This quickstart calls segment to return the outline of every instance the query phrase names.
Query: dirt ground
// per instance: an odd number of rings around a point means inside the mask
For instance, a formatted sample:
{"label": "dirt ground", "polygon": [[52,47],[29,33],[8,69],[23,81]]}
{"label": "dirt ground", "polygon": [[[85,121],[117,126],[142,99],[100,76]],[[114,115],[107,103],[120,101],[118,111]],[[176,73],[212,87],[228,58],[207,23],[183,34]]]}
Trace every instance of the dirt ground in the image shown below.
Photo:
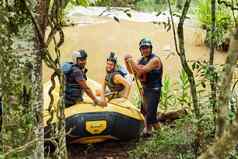
{"label": "dirt ground", "polygon": [[71,159],[126,159],[129,157],[128,152],[129,151],[136,147],[135,146],[136,141],[123,142],[121,141],[107,141],[107,142],[91,145],[72,145],[68,147],[69,157]]}

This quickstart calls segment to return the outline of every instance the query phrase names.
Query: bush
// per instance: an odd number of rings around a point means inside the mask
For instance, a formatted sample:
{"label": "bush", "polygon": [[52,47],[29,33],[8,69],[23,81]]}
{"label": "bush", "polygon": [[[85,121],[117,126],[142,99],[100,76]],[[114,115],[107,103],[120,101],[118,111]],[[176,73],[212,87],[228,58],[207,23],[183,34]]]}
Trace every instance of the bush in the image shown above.
{"label": "bush", "polygon": [[149,12],[156,11],[160,11],[164,9],[165,9],[167,2],[167,0],[137,0],[135,4],[135,7],[137,10]]}
{"label": "bush", "polygon": [[[227,43],[229,43],[226,36],[229,32],[232,26],[231,20],[232,21],[230,10],[218,5],[217,7],[216,14],[216,23],[215,42],[215,46],[218,50],[222,50],[226,51],[226,47]],[[206,30],[207,34],[206,35],[205,42],[206,46],[210,47],[211,29],[210,31],[211,21],[211,0],[199,0],[197,5],[198,7],[196,13],[196,15],[198,19],[201,24],[201,27]]]}
{"label": "bush", "polygon": [[192,150],[192,145],[194,138],[195,137],[191,134],[194,134],[195,129],[192,125],[191,117],[188,116],[187,118],[183,119],[177,120],[173,128],[169,126],[163,126],[162,130],[157,132],[151,139],[146,141],[142,141],[138,143],[136,149],[133,150],[129,152],[129,158],[133,159],[144,158],[150,159],[159,158],[166,158],[173,159],[177,158],[190,159],[194,158],[194,156]]}
{"label": "bush", "polygon": [[135,0],[97,0],[95,5],[98,6],[105,6],[120,7],[127,7],[133,5],[135,2]]}

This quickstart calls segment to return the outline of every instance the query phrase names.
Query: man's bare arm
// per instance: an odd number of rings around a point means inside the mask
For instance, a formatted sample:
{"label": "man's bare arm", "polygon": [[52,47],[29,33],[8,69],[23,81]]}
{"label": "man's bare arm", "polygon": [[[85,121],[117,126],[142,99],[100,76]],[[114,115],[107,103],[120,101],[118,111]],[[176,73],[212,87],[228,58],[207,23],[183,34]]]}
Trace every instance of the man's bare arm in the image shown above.
{"label": "man's bare arm", "polygon": [[124,87],[124,92],[122,96],[126,98],[128,98],[130,92],[131,86],[131,84],[124,78],[119,74],[118,74],[114,76],[113,81],[114,83],[118,84],[122,84]]}
{"label": "man's bare arm", "polygon": [[128,59],[128,64],[129,62],[138,76],[139,76],[145,73],[152,71],[153,69],[160,68],[161,66],[161,62],[159,58],[153,58],[149,63],[145,65],[140,67],[139,65],[135,63],[136,62],[131,59]]}
{"label": "man's bare arm", "polygon": [[78,82],[81,87],[86,93],[93,101],[94,103],[98,103],[98,101],[96,97],[94,95],[92,91],[88,86],[85,80],[82,80],[78,81]]}
{"label": "man's bare arm", "polygon": [[102,92],[101,96],[102,100],[106,102],[105,94],[106,88],[106,84],[105,79],[102,86]]}

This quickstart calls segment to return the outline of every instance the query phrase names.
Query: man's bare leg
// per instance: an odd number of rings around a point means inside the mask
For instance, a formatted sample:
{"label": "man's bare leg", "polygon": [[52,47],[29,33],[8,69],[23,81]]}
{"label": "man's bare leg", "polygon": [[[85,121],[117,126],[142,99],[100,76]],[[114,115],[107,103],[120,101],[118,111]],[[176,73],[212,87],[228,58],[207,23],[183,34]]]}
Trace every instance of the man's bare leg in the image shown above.
{"label": "man's bare leg", "polygon": [[160,130],[161,127],[159,122],[158,122],[154,124],[153,125],[154,130]]}

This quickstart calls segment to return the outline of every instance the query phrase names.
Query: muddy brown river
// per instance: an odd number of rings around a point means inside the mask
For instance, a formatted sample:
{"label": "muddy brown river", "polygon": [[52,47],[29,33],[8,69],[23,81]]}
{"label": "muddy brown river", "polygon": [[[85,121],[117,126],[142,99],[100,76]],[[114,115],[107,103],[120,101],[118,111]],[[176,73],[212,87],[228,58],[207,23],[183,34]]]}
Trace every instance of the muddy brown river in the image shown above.
{"label": "muddy brown river", "polygon": [[[169,50],[174,52],[174,43],[173,38],[172,31],[167,32],[163,27],[155,24],[149,23],[137,22],[133,22],[122,20],[119,23],[109,18],[101,18],[101,17],[95,20],[103,23],[90,24],[82,25],[77,25],[64,28],[65,40],[64,44],[61,48],[62,54],[62,62],[67,61],[71,61],[71,52],[75,50],[84,49],[88,52],[89,56],[87,66],[89,70],[88,72],[88,76],[93,79],[101,83],[103,81],[105,74],[105,61],[107,56],[110,51],[116,52],[122,64],[123,62],[123,56],[127,53],[132,54],[135,58],[139,58],[140,54],[138,48],[138,44],[141,38],[146,37],[151,38],[153,42],[154,46],[154,52],[161,58],[164,65],[164,74],[169,76],[173,80],[178,79],[179,72],[181,69],[180,60],[176,54],[169,54],[168,51],[163,50]],[[203,46],[195,46],[197,34],[203,34],[199,29],[191,28],[185,28],[185,37],[186,55],[189,60],[199,60],[197,59],[208,60],[209,49]],[[215,55],[215,63],[223,63],[225,59],[226,54],[218,52]],[[43,80],[44,82],[48,81],[52,72],[44,65],[43,74]]]}

